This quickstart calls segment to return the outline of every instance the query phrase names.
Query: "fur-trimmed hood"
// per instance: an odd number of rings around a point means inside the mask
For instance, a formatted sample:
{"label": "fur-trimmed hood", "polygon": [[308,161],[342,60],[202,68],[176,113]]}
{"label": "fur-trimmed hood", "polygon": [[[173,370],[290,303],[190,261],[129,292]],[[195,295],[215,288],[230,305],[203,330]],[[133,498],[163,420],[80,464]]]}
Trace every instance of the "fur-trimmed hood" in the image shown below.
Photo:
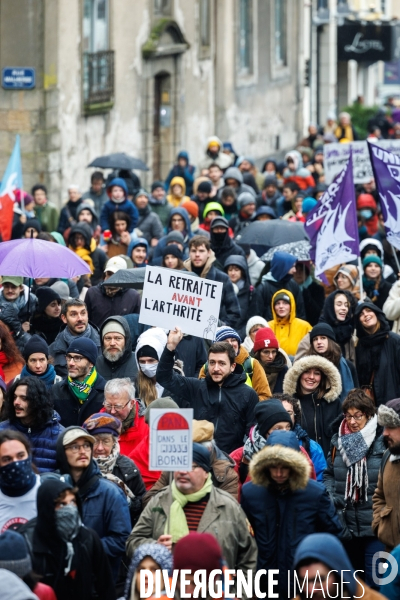
{"label": "fur-trimmed hood", "polygon": [[283,385],[283,391],[291,396],[295,396],[298,381],[301,375],[306,371],[312,368],[318,368],[324,373],[328,381],[328,389],[323,397],[328,403],[333,401],[340,396],[342,389],[341,377],[337,368],[329,361],[325,358],[320,356],[308,356],[300,359],[295,362],[292,368],[290,368],[285,377]]}
{"label": "fur-trimmed hood", "polygon": [[400,399],[397,398],[388,402],[388,403],[380,405],[378,409],[378,422],[382,427],[395,428],[400,428]]}
{"label": "fur-trimmed hood", "polygon": [[254,455],[250,463],[250,475],[253,483],[267,488],[272,482],[269,475],[269,468],[277,466],[287,467],[291,469],[291,473],[289,477],[289,483],[290,491],[294,492],[298,490],[305,489],[309,480],[311,470],[308,461],[302,453],[291,448],[277,444],[272,446],[267,446]]}

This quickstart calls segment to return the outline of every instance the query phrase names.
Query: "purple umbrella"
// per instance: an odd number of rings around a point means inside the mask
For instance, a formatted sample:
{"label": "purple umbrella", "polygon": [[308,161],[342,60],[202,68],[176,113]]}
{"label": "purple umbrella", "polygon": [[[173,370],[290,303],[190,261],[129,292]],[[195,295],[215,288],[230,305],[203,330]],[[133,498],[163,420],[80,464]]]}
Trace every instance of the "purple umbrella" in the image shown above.
{"label": "purple umbrella", "polygon": [[0,243],[0,275],[19,276],[33,279],[42,277],[71,278],[75,276],[86,274],[91,274],[90,269],[86,263],[71,250],[59,244],[32,238],[27,238]]}

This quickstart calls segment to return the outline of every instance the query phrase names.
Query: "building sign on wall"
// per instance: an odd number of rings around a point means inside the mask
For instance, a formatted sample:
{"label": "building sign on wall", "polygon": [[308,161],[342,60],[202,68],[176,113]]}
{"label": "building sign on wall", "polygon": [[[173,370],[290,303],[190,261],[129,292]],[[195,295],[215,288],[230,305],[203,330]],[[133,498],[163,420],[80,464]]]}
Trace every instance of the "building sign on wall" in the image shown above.
{"label": "building sign on wall", "polygon": [[338,27],[337,33],[338,53],[338,61],[344,61],[353,60],[361,62],[391,61],[399,56],[399,50],[397,42],[399,35],[399,30],[398,26],[388,23],[372,24],[363,24],[359,21],[352,23],[347,23]]}
{"label": "building sign on wall", "polygon": [[5,89],[34,89],[36,82],[36,76],[35,69],[30,67],[7,67],[2,69],[2,87]]}

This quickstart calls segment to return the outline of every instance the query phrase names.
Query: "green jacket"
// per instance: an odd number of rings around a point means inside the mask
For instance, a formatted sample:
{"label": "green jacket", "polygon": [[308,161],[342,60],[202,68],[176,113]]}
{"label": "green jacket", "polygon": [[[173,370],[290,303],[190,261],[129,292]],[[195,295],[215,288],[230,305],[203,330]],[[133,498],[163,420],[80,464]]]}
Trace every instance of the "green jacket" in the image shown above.
{"label": "green jacket", "polygon": [[57,230],[58,226],[59,218],[59,214],[57,208],[52,202],[48,202],[44,205],[35,205],[34,211],[37,218],[40,222],[43,230],[49,232]]}
{"label": "green jacket", "polygon": [[[213,487],[205,510],[200,521],[198,529],[199,533],[207,532],[215,536],[220,545],[229,569],[255,570],[257,561],[257,549],[254,538],[250,534],[247,520],[243,511],[237,501],[228,493]],[[133,529],[126,543],[127,556],[132,557],[134,550],[142,544],[156,542],[159,537],[164,534],[167,517],[172,500],[169,485],[151,499],[143,511],[137,523]]]}

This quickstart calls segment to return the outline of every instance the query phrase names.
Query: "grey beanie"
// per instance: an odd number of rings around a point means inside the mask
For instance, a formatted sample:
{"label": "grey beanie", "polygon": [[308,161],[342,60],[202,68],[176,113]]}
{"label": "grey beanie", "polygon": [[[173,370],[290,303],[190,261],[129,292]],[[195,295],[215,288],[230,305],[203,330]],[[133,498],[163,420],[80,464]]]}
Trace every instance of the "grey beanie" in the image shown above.
{"label": "grey beanie", "polygon": [[252,204],[256,205],[257,204],[255,196],[249,192],[242,192],[238,197],[237,201],[239,206],[242,208],[248,205]]}
{"label": "grey beanie", "polygon": [[159,398],[152,401],[147,408],[145,412],[145,423],[149,423],[150,414],[150,410],[154,408],[161,409],[179,409],[179,407],[175,401],[170,397],[162,397],[164,398]]}
{"label": "grey beanie", "polygon": [[400,428],[400,398],[390,400],[390,401],[383,405],[380,405],[378,409],[378,421],[379,425],[383,427],[394,428]]}
{"label": "grey beanie", "polygon": [[26,575],[32,571],[32,566],[30,554],[24,536],[12,530],[9,529],[0,535],[0,568],[6,569],[14,573],[22,579]]}

